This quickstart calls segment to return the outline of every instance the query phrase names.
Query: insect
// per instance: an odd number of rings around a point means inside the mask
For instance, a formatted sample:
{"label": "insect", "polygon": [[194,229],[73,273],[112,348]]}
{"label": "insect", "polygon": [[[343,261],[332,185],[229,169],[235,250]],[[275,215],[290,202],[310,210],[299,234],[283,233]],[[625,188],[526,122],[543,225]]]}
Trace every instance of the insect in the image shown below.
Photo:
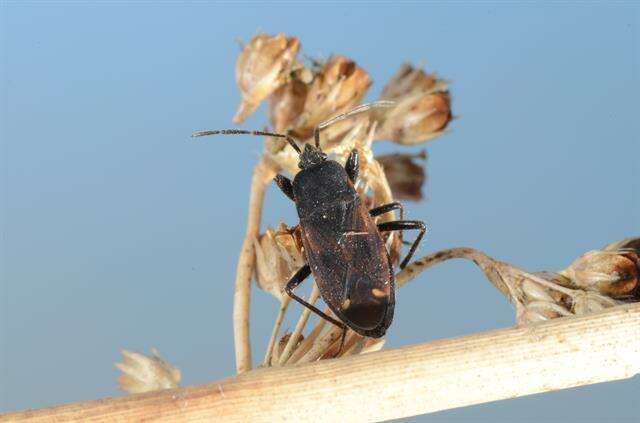
{"label": "insect", "polygon": [[[403,206],[397,201],[367,210],[355,188],[359,170],[359,155],[356,149],[352,150],[344,167],[334,160],[330,160],[320,147],[320,131],[333,123],[374,107],[384,107],[383,102],[363,105],[320,124],[314,131],[315,145],[305,144],[302,151],[294,138],[286,134],[233,129],[195,132],[192,136],[221,135],[242,135],[271,136],[285,139],[299,155],[299,171],[293,180],[279,174],[274,179],[281,191],[295,203],[300,221],[301,235],[307,264],[298,270],[285,286],[285,292],[292,298],[315,313],[343,330],[341,348],[348,327],[363,336],[378,338],[385,334],[393,319],[395,303],[395,282],[393,266],[381,234],[390,231],[419,230],[418,235],[399,267],[404,268],[409,262],[426,231],[423,221],[403,220]],[[312,274],[322,297],[337,319],[328,315],[295,294],[293,290]],[[376,224],[373,218],[395,210],[400,210],[401,219]]]}

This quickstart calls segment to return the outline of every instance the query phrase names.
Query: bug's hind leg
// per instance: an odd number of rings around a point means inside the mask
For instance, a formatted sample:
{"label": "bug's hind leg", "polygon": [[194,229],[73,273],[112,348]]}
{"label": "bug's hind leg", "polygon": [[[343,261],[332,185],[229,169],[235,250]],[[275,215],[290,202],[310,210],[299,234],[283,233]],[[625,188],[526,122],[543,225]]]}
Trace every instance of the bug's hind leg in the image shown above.
{"label": "bug's hind leg", "polygon": [[345,164],[345,169],[347,173],[349,178],[353,184],[355,184],[359,173],[359,154],[357,150],[353,149],[350,154]]}
{"label": "bug's hind leg", "polygon": [[412,229],[418,229],[420,232],[411,246],[409,251],[403,261],[401,262],[400,267],[402,269],[406,266],[414,254],[426,231],[425,223],[421,221],[399,220],[397,221],[385,222],[377,224],[379,231],[402,231]]}
{"label": "bug's hind leg", "polygon": [[294,294],[293,290],[305,280],[311,273],[310,266],[307,264],[298,270],[287,283],[284,289],[287,295],[322,318],[339,327],[344,331],[346,331],[346,326],[345,324],[326,314],[317,308],[295,294]]}
{"label": "bug's hind leg", "polygon": [[278,173],[274,178],[275,182],[283,193],[289,198],[293,201],[295,201],[294,196],[292,183],[290,179]]}

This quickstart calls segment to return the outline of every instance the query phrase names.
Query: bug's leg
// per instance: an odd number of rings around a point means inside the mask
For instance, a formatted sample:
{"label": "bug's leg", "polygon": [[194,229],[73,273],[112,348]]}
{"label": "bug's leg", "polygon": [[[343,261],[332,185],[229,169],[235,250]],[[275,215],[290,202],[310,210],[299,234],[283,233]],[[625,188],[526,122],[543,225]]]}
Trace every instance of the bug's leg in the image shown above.
{"label": "bug's leg", "polygon": [[[374,208],[369,211],[370,215],[374,217],[381,215],[394,210],[400,210],[400,220],[404,220],[404,210],[403,205],[399,202],[390,202],[392,203],[385,204]],[[403,240],[402,232],[400,232],[399,238],[401,243],[405,245],[410,245],[413,244]]]}
{"label": "bug's leg", "polygon": [[402,269],[406,266],[411,258],[414,254],[426,231],[426,227],[423,221],[418,221],[400,220],[398,221],[385,222],[377,224],[379,231],[402,231],[412,229],[418,229],[420,232],[413,243],[409,251],[403,261],[401,262],[400,267]]}
{"label": "bug's leg", "polygon": [[370,215],[373,217],[381,215],[394,210],[400,210],[400,220],[404,220],[404,210],[403,205],[399,202],[390,202],[392,203],[385,204],[374,208],[369,211]]}
{"label": "bug's leg", "polygon": [[300,297],[293,293],[293,290],[305,280],[311,273],[310,266],[307,264],[298,270],[287,283],[284,289],[287,294],[293,299],[319,316],[324,319],[346,331],[346,326],[345,324],[326,314]]}
{"label": "bug's leg", "polygon": [[293,190],[293,186],[291,180],[283,175],[277,174],[274,178],[275,182],[283,193],[289,198],[293,201],[295,201],[294,196]]}
{"label": "bug's leg", "polygon": [[353,184],[355,184],[358,176],[359,170],[359,155],[357,149],[353,149],[350,154],[345,164],[345,169],[347,173],[349,178]]}

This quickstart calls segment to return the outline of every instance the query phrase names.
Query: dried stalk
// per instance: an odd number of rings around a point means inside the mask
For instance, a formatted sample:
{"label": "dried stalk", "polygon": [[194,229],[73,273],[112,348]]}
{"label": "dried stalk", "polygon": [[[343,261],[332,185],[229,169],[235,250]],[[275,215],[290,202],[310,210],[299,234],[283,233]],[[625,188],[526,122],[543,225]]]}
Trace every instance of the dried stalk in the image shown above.
{"label": "dried stalk", "polygon": [[[327,319],[319,318],[316,323],[313,329],[305,339],[301,343],[295,351],[287,361],[286,364],[290,364],[298,362],[301,357],[308,351],[315,342],[318,337],[327,323]],[[329,307],[325,307],[324,313],[330,313]]]}
{"label": "dried stalk", "polygon": [[[278,364],[283,365],[290,357],[294,347],[298,344],[301,334],[310,316],[311,310],[305,307],[297,323],[293,333],[291,335],[279,359]],[[310,295],[307,301],[310,305],[314,305],[320,294],[319,290],[316,284],[314,284]]]}
{"label": "dried stalk", "polygon": [[416,277],[420,273],[428,268],[445,261],[456,258],[468,259],[472,261],[482,270],[493,285],[507,298],[511,298],[513,293],[499,273],[495,265],[495,260],[478,250],[466,247],[455,247],[457,248],[446,249],[423,257],[414,261],[396,275],[396,283],[399,288]]}
{"label": "dried stalk", "polygon": [[255,258],[254,249],[254,240],[259,234],[261,216],[265,190],[276,173],[272,166],[263,158],[255,167],[252,180],[249,202],[246,232],[237,265],[233,315],[236,362],[237,373],[244,373],[252,368],[249,322],[251,283],[254,267]]}
{"label": "dried stalk", "polygon": [[267,349],[263,363],[263,366],[267,366],[271,364],[272,355],[279,331],[287,309],[292,298],[287,295],[282,297],[278,314],[276,318]]}
{"label": "dried stalk", "polygon": [[202,421],[303,421],[320,418],[327,421],[380,421],[568,388],[633,377],[640,372],[640,304],[629,304],[582,317],[556,319],[540,324],[499,330],[334,360],[325,360],[309,364],[261,369],[235,377],[203,385],[114,398],[109,398],[4,415],[4,421],[122,421],[161,420],[167,422]]}

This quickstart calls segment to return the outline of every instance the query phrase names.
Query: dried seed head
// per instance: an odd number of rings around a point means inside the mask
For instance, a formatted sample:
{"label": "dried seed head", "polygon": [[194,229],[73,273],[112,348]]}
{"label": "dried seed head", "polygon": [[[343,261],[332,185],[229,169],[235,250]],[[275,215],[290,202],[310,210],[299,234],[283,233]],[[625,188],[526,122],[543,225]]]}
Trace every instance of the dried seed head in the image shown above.
{"label": "dried seed head", "polygon": [[418,164],[416,159],[426,159],[427,154],[424,150],[419,154],[394,154],[378,156],[375,159],[382,165],[394,198],[399,199],[418,201],[423,198],[422,189],[426,179],[424,167],[422,164]]}
{"label": "dried seed head", "polygon": [[358,104],[371,84],[370,76],[352,60],[344,56],[337,55],[330,58],[323,66],[310,84],[303,111],[295,126],[294,134],[298,137],[304,139],[309,138],[317,125],[333,116],[351,109]]}
{"label": "dried seed head", "polygon": [[608,297],[594,292],[582,291],[575,294],[573,301],[572,312],[576,315],[582,315],[600,311],[606,308],[613,307],[619,303]]}
{"label": "dried seed head", "polygon": [[254,245],[256,256],[256,263],[255,270],[258,287],[270,293],[278,299],[282,298],[284,286],[291,277],[304,263],[302,252],[302,246],[298,227],[290,228],[281,223],[276,230],[268,227],[266,231],[259,239],[254,241]]}
{"label": "dried seed head", "polygon": [[588,252],[577,259],[562,273],[571,279],[577,287],[587,290],[597,291],[602,294],[610,297],[623,299],[633,297],[638,297],[639,288],[640,260],[636,251],[628,249],[613,251],[607,251],[601,250]]}
{"label": "dried seed head", "polygon": [[438,92],[429,94],[414,94],[399,101],[395,107],[386,113],[379,131],[376,135],[376,139],[388,139],[400,144],[410,145],[427,141],[441,135],[451,119],[450,100],[448,92]]}
{"label": "dried seed head", "polygon": [[295,37],[288,38],[282,33],[275,36],[260,34],[254,37],[244,48],[237,61],[236,68],[236,79],[242,95],[241,103],[233,119],[235,123],[241,123],[253,112],[264,99],[285,83],[287,79],[300,45],[299,40]]}
{"label": "dried seed head", "polygon": [[554,300],[550,293],[549,288],[541,285],[532,280],[528,279],[524,279],[521,286],[526,302],[543,301],[554,302]]}
{"label": "dried seed head", "polygon": [[376,115],[382,124],[375,139],[388,139],[401,144],[415,144],[429,140],[441,134],[451,119],[450,100],[446,83],[429,74],[408,64],[404,64],[384,88],[380,99],[396,101],[396,106],[390,110],[381,111]]}
{"label": "dried seed head", "polygon": [[[547,285],[542,285],[539,280],[533,279],[525,274],[518,278],[516,283],[519,287],[521,294],[519,300],[517,320],[519,324],[525,324],[543,321],[569,315],[571,315],[571,306],[572,302],[569,296],[551,287],[557,285],[561,286],[567,282],[563,276],[552,272],[538,272],[531,274],[550,283]],[[507,283],[514,283],[510,279]]]}
{"label": "dried seed head", "polygon": [[425,93],[434,89],[439,81],[435,75],[426,74],[423,69],[413,67],[411,64],[405,63],[391,79],[384,88],[381,97],[382,99],[393,100],[399,100],[412,94],[418,92]]}
{"label": "dried seed head", "polygon": [[269,117],[273,128],[275,132],[283,133],[292,128],[301,113],[302,113],[307,95],[307,85],[299,79],[295,78],[289,82],[277,89],[271,96],[269,102]]}
{"label": "dried seed head", "polygon": [[630,250],[635,251],[640,257],[640,237],[633,237],[619,241],[609,244],[603,249],[607,251]]}
{"label": "dried seed head", "polygon": [[123,363],[116,363],[115,366],[123,373],[118,380],[121,389],[131,394],[136,393],[148,392],[158,390],[175,388],[179,386],[181,378],[181,372],[163,359],[160,356],[156,349],[151,349],[152,355],[148,356],[140,353],[122,350],[123,359]]}

